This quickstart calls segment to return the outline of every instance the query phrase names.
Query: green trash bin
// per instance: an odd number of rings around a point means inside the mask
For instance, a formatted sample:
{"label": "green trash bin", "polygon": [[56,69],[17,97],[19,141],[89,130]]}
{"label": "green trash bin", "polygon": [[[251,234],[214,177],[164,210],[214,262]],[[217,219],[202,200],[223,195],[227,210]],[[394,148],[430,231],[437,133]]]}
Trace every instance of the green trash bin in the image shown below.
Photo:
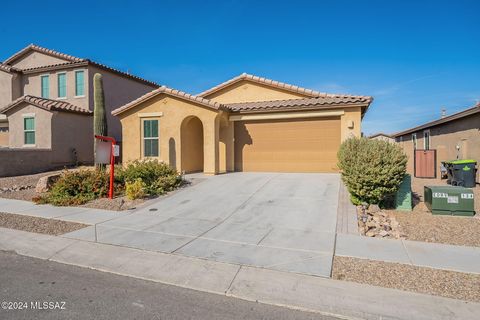
{"label": "green trash bin", "polygon": [[470,159],[464,160],[457,160],[445,162],[447,168],[448,174],[448,178],[447,182],[454,186],[464,186],[462,187],[472,188],[476,186],[476,167],[477,161]]}
{"label": "green trash bin", "polygon": [[427,207],[433,214],[467,216],[472,216],[475,214],[474,207],[474,194],[471,189],[462,187],[444,186],[424,186],[424,200]]}

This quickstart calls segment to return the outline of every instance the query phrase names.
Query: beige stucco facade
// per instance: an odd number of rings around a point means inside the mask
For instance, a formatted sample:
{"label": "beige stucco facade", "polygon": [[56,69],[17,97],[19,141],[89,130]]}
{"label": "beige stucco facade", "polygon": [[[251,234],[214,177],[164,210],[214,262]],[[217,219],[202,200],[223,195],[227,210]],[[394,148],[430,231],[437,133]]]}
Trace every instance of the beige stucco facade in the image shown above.
{"label": "beige stucco facade", "polygon": [[[304,152],[311,153],[307,147],[309,130],[305,125],[325,126],[325,130],[312,130],[316,133],[331,135],[331,139],[324,145],[316,139],[312,140],[316,143],[313,147],[317,149],[321,146],[330,148],[324,152],[333,155],[326,165],[308,168],[308,162],[303,170],[294,164],[281,166],[287,170],[307,172],[314,170],[329,172],[336,171],[331,167],[336,165],[336,152],[341,142],[351,136],[360,137],[361,130],[362,106],[337,106],[329,108],[271,112],[235,113],[228,110],[211,108],[195,101],[163,92],[117,113],[123,129],[123,141],[122,154],[124,163],[138,159],[144,159],[142,124],[145,119],[157,119],[159,123],[159,153],[158,160],[166,162],[179,171],[189,172],[202,170],[206,175],[235,171],[235,154],[239,152],[235,147],[241,137],[236,137],[235,127],[242,123],[261,121],[266,123],[267,127],[260,129],[262,137],[268,136],[268,124],[276,123],[279,131],[286,122],[290,140],[295,137],[295,128],[302,128],[302,142]],[[215,93],[202,96],[210,101],[223,104],[308,98],[308,95],[246,81],[240,81]],[[294,152],[285,158],[295,162]],[[295,141],[291,142],[291,150],[298,150],[295,146]],[[282,148],[282,141],[278,140],[276,144],[278,148]],[[255,152],[264,152],[257,148]]]}
{"label": "beige stucco facade", "polygon": [[[88,114],[83,114],[60,111],[52,111],[43,109],[25,102],[5,112],[10,120],[10,130],[14,130],[17,134],[9,134],[8,153],[11,157],[18,157],[13,151],[23,149],[32,151],[36,149],[41,150],[48,150],[48,157],[52,168],[67,165],[73,165],[78,163],[89,164],[93,163],[93,138],[92,140],[93,125],[92,116]],[[24,117],[34,118],[35,128],[35,145],[26,145],[24,138]],[[24,168],[26,173],[35,171],[35,163],[32,163],[33,168]],[[21,152],[17,155],[24,155],[27,153]],[[40,164],[47,165],[43,160]],[[17,164],[21,163],[25,161],[18,161]],[[12,167],[12,170],[17,170]]]}
{"label": "beige stucco facade", "polygon": [[[203,160],[203,168],[199,169],[209,175],[232,170],[233,165],[232,147],[233,141],[231,131],[233,127],[226,119],[227,115],[220,111],[213,110],[200,105],[167,95],[162,94],[123,113],[119,116],[123,129],[123,149],[122,156],[124,162],[143,158],[142,127],[143,121],[149,119],[159,119],[159,160],[169,163],[179,171],[191,170],[199,161]],[[197,118],[201,123],[200,127],[198,123],[192,124],[192,118]],[[189,151],[185,150],[185,143],[190,143]],[[203,148],[203,159],[197,157]],[[203,141],[198,141],[199,133],[203,135]],[[222,147],[220,147],[220,136],[222,136]],[[192,144],[192,139],[197,140]],[[200,146],[196,142],[202,142]],[[188,153],[186,156],[181,153]],[[222,154],[220,157],[220,149]]]}
{"label": "beige stucco facade", "polygon": [[440,176],[440,162],[458,159],[473,159],[480,163],[480,112],[466,117],[451,121],[447,123],[413,132],[403,135],[397,137],[397,142],[404,150],[409,158],[407,167],[407,171],[412,174],[414,173],[414,151],[413,134],[416,134],[417,140],[417,149],[424,149],[425,145],[424,132],[430,132],[430,149],[436,149],[437,158],[436,168],[437,172],[437,176]]}

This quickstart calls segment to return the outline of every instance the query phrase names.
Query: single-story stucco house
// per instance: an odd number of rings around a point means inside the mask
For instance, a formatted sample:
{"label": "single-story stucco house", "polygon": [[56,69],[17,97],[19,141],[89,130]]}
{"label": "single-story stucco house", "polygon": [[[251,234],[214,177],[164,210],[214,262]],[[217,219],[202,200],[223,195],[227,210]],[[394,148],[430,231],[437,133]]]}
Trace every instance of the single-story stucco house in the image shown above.
{"label": "single-story stucco house", "polygon": [[388,142],[393,143],[395,143],[395,140],[391,135],[383,133],[375,133],[377,134],[373,134],[369,136],[368,135],[368,139],[379,140]]}
{"label": "single-story stucco house", "polygon": [[396,133],[392,135],[404,150],[409,158],[407,169],[407,173],[414,174],[414,154],[415,150],[436,150],[436,159],[435,164],[436,176],[440,178],[440,162],[459,159],[473,159],[480,162],[480,102],[472,107],[457,113],[448,116],[444,115],[440,119],[433,121]]}
{"label": "single-story stucco house", "polygon": [[213,174],[236,171],[305,172],[337,172],[337,152],[342,141],[349,137],[361,135],[361,120],[372,101],[372,97],[366,96],[327,94],[247,74],[243,74],[196,95],[165,87],[161,87],[113,111],[112,114],[118,116],[122,125],[123,135],[122,157],[124,162],[146,158],[154,158],[164,161],[182,172],[202,171],[207,174]]}
{"label": "single-story stucco house", "polygon": [[94,105],[93,92],[93,76],[97,73],[102,74],[106,105],[108,113],[107,119],[109,130],[109,135],[114,137],[121,143],[122,134],[119,119],[110,114],[111,111],[159,87],[156,83],[138,77],[109,67],[88,59],[77,57],[31,44],[0,63],[0,161],[3,165],[0,169],[0,176],[32,173],[58,167],[79,163],[93,163],[93,123],[92,113]]}

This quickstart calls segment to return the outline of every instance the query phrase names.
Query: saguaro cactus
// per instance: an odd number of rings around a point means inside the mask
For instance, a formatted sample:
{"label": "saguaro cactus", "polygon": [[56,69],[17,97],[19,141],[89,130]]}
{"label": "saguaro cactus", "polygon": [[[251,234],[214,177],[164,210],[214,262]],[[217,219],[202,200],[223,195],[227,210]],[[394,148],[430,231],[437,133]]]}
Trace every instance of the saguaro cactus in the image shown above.
{"label": "saguaro cactus", "polygon": [[[96,73],[93,78],[94,96],[94,115],[93,119],[94,123],[94,135],[98,135],[107,136],[108,134],[108,130],[106,113],[104,93],[103,87],[103,83],[102,74]],[[96,147],[97,139],[95,139],[95,159],[97,159],[96,151]]]}

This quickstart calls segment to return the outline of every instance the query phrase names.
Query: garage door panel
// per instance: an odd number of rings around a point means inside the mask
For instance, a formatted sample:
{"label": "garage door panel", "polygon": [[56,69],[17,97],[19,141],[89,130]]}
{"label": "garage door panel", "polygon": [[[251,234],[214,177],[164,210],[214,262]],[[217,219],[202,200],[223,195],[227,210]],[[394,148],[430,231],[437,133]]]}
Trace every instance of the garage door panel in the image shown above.
{"label": "garage door panel", "polygon": [[243,121],[235,123],[235,170],[240,171],[263,171],[286,172],[337,172],[337,151],[340,144],[340,118],[336,118],[256,121]]}

